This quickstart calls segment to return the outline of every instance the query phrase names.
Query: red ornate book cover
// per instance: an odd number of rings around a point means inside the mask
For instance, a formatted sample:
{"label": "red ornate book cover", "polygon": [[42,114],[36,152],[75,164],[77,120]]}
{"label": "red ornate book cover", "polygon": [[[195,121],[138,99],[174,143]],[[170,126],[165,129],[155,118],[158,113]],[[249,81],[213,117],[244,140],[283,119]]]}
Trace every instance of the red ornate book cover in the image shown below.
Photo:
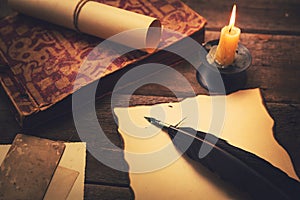
{"label": "red ornate book cover", "polygon": [[[53,113],[54,106],[69,96],[73,93],[73,85],[79,68],[87,56],[102,40],[98,38],[84,34],[20,14],[16,13],[7,17],[0,21],[0,64],[10,67],[5,72],[1,74],[0,82],[12,103],[17,119],[22,126],[26,126],[26,119],[32,116],[39,116],[40,113],[51,109]],[[200,32],[203,36],[206,20],[201,16],[179,0],[96,0],[99,2],[124,9],[158,18],[161,22],[163,27],[180,33],[186,36],[190,36]],[[96,71],[90,74],[90,80],[84,83],[87,85],[96,80],[115,73],[125,67],[147,58],[155,55],[139,51],[124,55],[105,70],[104,74]],[[183,39],[183,36],[174,36],[166,38],[163,37],[160,45],[167,47]],[[106,58],[114,57],[116,53],[105,49],[100,49],[101,53],[101,57]],[[97,66],[101,72],[102,66]]]}

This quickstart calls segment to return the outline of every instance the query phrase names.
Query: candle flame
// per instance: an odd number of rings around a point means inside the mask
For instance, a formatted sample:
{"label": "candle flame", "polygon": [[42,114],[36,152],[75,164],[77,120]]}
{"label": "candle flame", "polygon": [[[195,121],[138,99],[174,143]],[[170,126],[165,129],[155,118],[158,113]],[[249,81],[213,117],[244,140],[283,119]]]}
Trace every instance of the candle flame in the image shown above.
{"label": "candle flame", "polygon": [[230,20],[229,25],[229,33],[233,27],[234,27],[236,15],[236,6],[234,3],[233,7]]}

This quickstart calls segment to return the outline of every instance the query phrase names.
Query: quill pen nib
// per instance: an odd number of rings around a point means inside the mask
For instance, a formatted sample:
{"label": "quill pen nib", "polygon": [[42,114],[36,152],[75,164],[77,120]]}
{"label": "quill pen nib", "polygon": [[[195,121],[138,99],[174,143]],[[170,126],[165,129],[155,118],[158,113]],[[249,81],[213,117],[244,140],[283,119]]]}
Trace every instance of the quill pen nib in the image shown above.
{"label": "quill pen nib", "polygon": [[154,118],[148,117],[144,117],[149,123],[153,123],[151,122],[155,119]]}
{"label": "quill pen nib", "polygon": [[166,123],[154,118],[150,117],[148,117],[144,116],[145,119],[150,123],[157,126],[162,127],[168,127],[173,126],[171,127],[177,128],[186,118],[186,117],[184,118],[180,121],[174,126],[171,125]]}
{"label": "quill pen nib", "polygon": [[150,123],[156,126],[161,127],[170,127],[171,125],[156,119],[151,117],[146,117],[144,116],[145,119]]}

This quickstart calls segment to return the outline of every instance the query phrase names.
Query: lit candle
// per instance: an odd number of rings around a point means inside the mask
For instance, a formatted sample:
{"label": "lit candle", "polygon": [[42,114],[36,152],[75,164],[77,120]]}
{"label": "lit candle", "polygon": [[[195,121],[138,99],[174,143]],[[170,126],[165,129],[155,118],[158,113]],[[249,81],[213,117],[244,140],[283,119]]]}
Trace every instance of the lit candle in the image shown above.
{"label": "lit candle", "polygon": [[234,26],[235,22],[236,14],[236,5],[233,6],[233,7],[231,16],[230,21],[228,26],[224,26],[221,31],[221,35],[220,37],[219,44],[218,44],[215,56],[215,60],[219,65],[223,66],[227,66],[233,63],[235,58],[235,53],[238,45],[240,33],[241,32],[239,28]]}

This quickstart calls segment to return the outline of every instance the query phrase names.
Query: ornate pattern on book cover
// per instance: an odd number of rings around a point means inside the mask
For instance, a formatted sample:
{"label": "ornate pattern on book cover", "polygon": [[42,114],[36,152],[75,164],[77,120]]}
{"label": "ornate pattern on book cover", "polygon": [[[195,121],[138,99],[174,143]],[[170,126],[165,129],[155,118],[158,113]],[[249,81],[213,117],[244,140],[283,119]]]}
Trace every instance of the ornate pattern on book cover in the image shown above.
{"label": "ornate pattern on book cover", "polygon": [[[42,111],[52,106],[74,92],[73,85],[79,68],[89,53],[96,46],[103,40],[83,34],[36,19],[26,16],[18,14],[14,14],[0,21],[0,64],[9,66],[10,70],[6,73],[1,75],[1,84],[10,98],[15,108],[20,116],[20,121],[25,117],[37,112]],[[158,18],[162,22],[163,27],[180,33],[186,36],[189,36],[205,27],[206,20],[183,3],[178,0],[96,0],[99,2],[125,9]],[[114,72],[128,65],[150,56],[151,55],[141,51],[134,51],[133,53],[124,55],[113,62],[108,68],[105,66],[99,66],[99,60],[87,80],[84,84],[86,85],[96,80]],[[175,35],[169,36],[163,34],[161,46],[166,47],[182,39],[183,35]],[[116,52],[110,51],[106,49],[100,49],[102,58],[108,59],[114,57]]]}

